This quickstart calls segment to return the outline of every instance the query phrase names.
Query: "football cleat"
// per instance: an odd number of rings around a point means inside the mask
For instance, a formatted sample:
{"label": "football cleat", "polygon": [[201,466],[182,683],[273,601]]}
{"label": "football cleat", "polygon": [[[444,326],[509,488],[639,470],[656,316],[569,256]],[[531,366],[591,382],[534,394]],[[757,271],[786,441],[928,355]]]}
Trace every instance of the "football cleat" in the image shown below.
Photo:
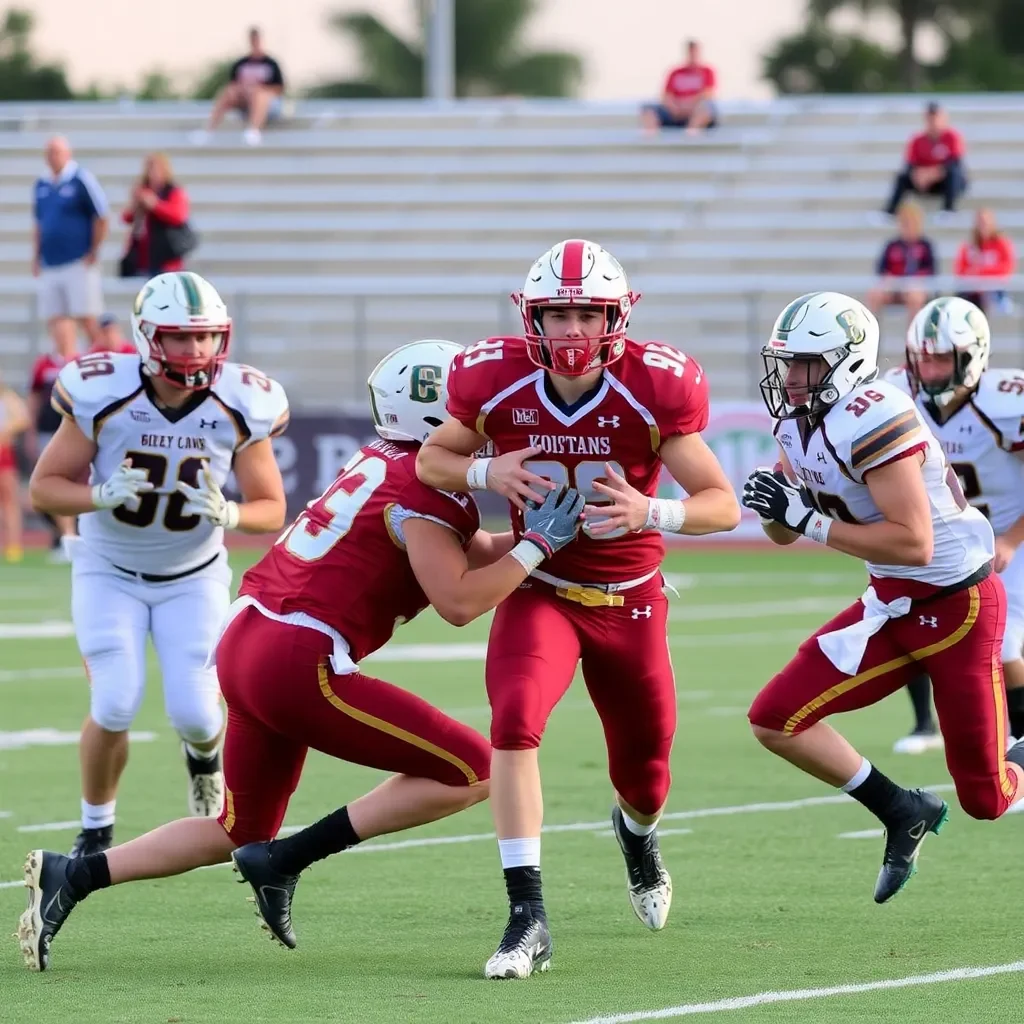
{"label": "football cleat", "polygon": [[247,898],[254,904],[263,929],[269,932],[272,938],[287,948],[294,949],[297,943],[291,920],[291,906],[299,876],[282,874],[274,869],[270,861],[270,842],[254,842],[242,846],[232,852],[233,871],[241,876],[240,881],[248,882],[255,896]]}
{"label": "football cleat", "polygon": [[218,753],[208,760],[202,760],[192,757],[183,742],[182,747],[189,774],[188,802],[189,814],[194,817],[217,818],[220,814],[224,799],[224,785],[220,754]]}
{"label": "football cleat", "polygon": [[948,818],[948,805],[940,798],[926,791],[913,790],[906,809],[899,818],[886,824],[885,831],[886,840],[882,866],[875,885],[874,896],[875,903],[885,903],[899,892],[916,872],[916,863],[921,845],[928,833],[938,834]]}
{"label": "football cleat", "polygon": [[553,945],[546,919],[542,917],[535,917],[529,904],[515,904],[513,908],[499,947],[487,962],[484,973],[486,979],[524,979],[536,972],[545,972],[550,970]]}
{"label": "football cleat", "polygon": [[612,812],[612,823],[614,832],[626,863],[628,893],[633,910],[638,919],[650,930],[660,930],[665,927],[672,900],[672,881],[662,862],[656,831],[646,836],[636,836],[627,829],[621,809],[616,805]]}
{"label": "football cleat", "polygon": [[66,882],[66,870],[71,858],[59,854],[35,849],[29,854],[25,864],[25,884],[28,889],[28,906],[19,919],[17,937],[27,967],[34,971],[44,971],[48,967],[51,942],[78,901],[72,894]]}
{"label": "football cleat", "polygon": [[78,834],[68,855],[70,859],[74,859],[104,852],[113,845],[113,824],[99,828],[83,828]]}
{"label": "football cleat", "polygon": [[944,746],[944,741],[941,733],[934,729],[923,731],[916,730],[910,734],[897,740],[893,748],[893,752],[899,754],[919,754],[933,750],[941,750]]}

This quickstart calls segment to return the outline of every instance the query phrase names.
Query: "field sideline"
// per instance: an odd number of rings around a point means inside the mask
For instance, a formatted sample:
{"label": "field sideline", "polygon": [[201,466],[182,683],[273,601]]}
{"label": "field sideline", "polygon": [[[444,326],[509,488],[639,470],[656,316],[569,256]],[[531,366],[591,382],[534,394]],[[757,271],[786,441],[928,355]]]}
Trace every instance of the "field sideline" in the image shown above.
{"label": "field sideline", "polygon": [[[25,971],[14,939],[0,945],[0,1022],[211,1024],[291,1022],[622,1022],[710,1015],[728,1022],[1004,1022],[1018,1013],[1020,984],[1012,900],[1024,827],[1020,814],[994,824],[973,822],[954,806],[948,829],[925,845],[919,875],[893,904],[879,908],[870,899],[882,846],[873,818],[856,804],[777,762],[753,742],[743,714],[753,694],[811,629],[862,591],[861,566],[828,552],[707,549],[696,545],[673,550],[665,567],[674,586],[670,640],[678,678],[680,725],[673,756],[674,786],[663,828],[663,852],[676,888],[672,916],[664,933],[646,933],[629,911],[619,852],[607,826],[610,795],[599,725],[582,686],[576,684],[553,715],[542,753],[547,821],[543,866],[555,945],[553,972],[524,983],[487,983],[480,972],[504,925],[505,901],[487,806],[411,833],[380,839],[314,868],[299,886],[295,910],[299,948],[289,954],[265,940],[229,870],[214,870],[97,893],[78,909],[54,943],[51,970],[42,976]],[[19,567],[0,567],[0,913],[9,936],[25,901],[19,883],[23,854],[34,845],[66,850],[78,826],[76,733],[88,703],[69,622],[68,569],[44,565],[35,552]],[[415,690],[485,732],[488,718],[482,678],[486,622],[456,630],[426,614],[403,628],[374,661],[372,672]],[[184,812],[185,773],[164,715],[153,659],[150,684],[118,805],[117,839],[124,840]],[[890,746],[909,724],[909,706],[899,694],[882,706],[847,717],[840,727],[868,756],[904,784],[950,787],[941,753],[897,759]],[[300,827],[375,783],[378,775],[313,754],[285,824]],[[243,568],[255,553],[236,550],[232,563]]]}

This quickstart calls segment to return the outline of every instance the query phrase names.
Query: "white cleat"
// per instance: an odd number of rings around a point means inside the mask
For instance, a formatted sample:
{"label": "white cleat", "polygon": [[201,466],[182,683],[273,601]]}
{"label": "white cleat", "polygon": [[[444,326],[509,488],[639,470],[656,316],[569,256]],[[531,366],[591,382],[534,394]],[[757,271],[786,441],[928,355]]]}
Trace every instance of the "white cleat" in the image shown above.
{"label": "white cleat", "polygon": [[191,816],[196,817],[216,818],[220,815],[224,799],[223,772],[217,771],[207,774],[199,774],[190,777],[189,783],[188,800],[189,812]]}
{"label": "white cleat", "polygon": [[533,917],[528,907],[516,905],[507,925],[500,945],[485,966],[484,977],[490,980],[525,979],[536,973],[549,971],[551,965],[552,943],[546,920]]}
{"label": "white cleat", "polygon": [[897,740],[893,747],[893,752],[899,754],[908,754],[915,755],[934,750],[941,750],[945,747],[942,735],[938,732],[914,732]]}
{"label": "white cleat", "polygon": [[636,890],[631,886],[629,890],[629,897],[635,916],[650,930],[660,930],[665,927],[672,901],[672,879],[663,869],[661,882],[653,887]]}
{"label": "white cleat", "polygon": [[665,927],[672,901],[672,880],[662,863],[656,830],[643,838],[630,832],[626,826],[621,809],[616,804],[612,813],[612,826],[626,864],[627,890],[632,908],[637,918],[650,930],[660,930]]}

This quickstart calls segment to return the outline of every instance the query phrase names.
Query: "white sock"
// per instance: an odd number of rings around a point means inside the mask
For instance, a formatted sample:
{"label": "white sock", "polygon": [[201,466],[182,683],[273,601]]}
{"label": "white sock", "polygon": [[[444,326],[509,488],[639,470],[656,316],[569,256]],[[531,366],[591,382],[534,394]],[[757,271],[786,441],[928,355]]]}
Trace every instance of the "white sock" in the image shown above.
{"label": "white sock", "polygon": [[82,828],[94,829],[114,825],[116,800],[100,805],[92,805],[83,798],[81,802]]}
{"label": "white sock", "polygon": [[859,769],[849,781],[844,785],[840,787],[841,791],[845,793],[851,793],[864,783],[870,773],[872,766],[868,759],[863,758]]}
{"label": "white sock", "polygon": [[641,837],[649,835],[656,830],[660,818],[654,822],[646,825],[638,823],[629,815],[624,811],[622,811],[623,821],[628,831],[637,836]]}
{"label": "white sock", "polygon": [[529,838],[499,839],[498,843],[502,869],[518,867],[540,867],[540,837],[531,837]]}

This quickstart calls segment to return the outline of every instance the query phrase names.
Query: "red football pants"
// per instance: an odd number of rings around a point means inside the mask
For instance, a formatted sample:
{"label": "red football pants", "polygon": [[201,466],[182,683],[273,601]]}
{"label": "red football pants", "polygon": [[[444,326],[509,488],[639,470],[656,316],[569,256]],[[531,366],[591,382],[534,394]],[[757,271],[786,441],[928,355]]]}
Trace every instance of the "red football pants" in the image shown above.
{"label": "red football pants", "polygon": [[[863,619],[863,606],[859,602],[845,609],[801,645],[795,657],[758,693],[748,714],[751,724],[787,733],[799,733],[827,715],[861,708],[875,703],[902,687],[923,669],[932,678],[934,702],[944,740],[947,764],[963,809],[974,818],[996,819],[1012,804],[1017,790],[1016,776],[1006,766],[1006,715],[1001,649],[1006,613],[1006,594],[999,576],[992,574],[976,585],[935,601],[915,601],[908,615],[888,622],[870,641],[856,676],[844,675],[828,659],[817,644],[817,636]],[[915,597],[915,591],[902,582],[890,595],[875,581],[876,590],[886,602],[902,593]]]}
{"label": "red football pants", "polygon": [[485,738],[408,691],[360,673],[336,675],[330,669],[331,638],[313,629],[276,622],[250,606],[231,622],[217,648],[217,672],[228,709],[224,749],[225,803],[219,821],[237,845],[272,838],[278,833],[290,798],[298,783],[309,746],[339,759],[389,772],[429,778],[451,786],[473,785],[489,777],[490,748]]}
{"label": "red football pants", "polygon": [[533,579],[498,606],[491,628],[486,664],[486,687],[492,711],[491,740],[495,749],[516,750],[537,748],[551,712],[571,684],[577,662],[582,661],[583,677],[604,729],[612,784],[628,805],[643,815],[655,814],[665,805],[671,781],[669,760],[676,723],[676,693],[666,633],[668,603],[657,578],[623,593],[624,604],[618,607],[588,607],[557,596],[554,588]]}

